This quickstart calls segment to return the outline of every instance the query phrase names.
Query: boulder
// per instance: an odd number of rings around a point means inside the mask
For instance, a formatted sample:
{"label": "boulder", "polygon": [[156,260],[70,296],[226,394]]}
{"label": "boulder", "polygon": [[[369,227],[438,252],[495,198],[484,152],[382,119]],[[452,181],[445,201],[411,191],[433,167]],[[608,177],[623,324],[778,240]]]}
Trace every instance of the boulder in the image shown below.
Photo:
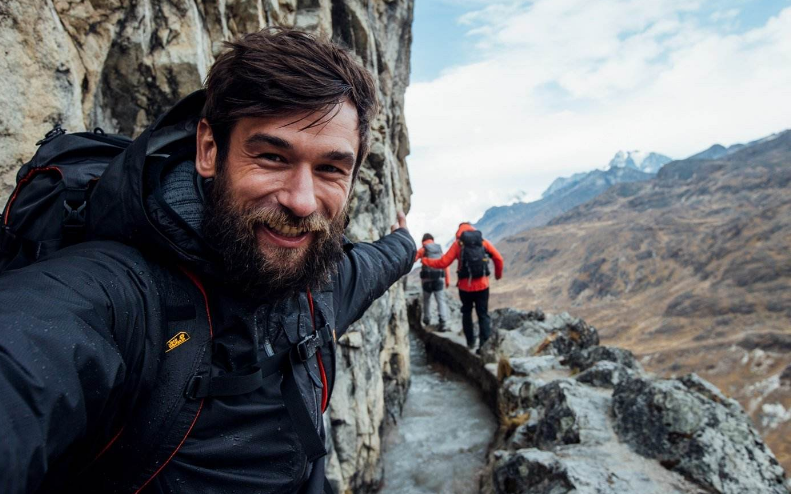
{"label": "boulder", "polygon": [[746,415],[736,402],[727,399],[715,388],[695,375],[683,379],[659,380],[636,378],[617,384],[613,394],[613,413],[618,436],[641,455],[658,460],[665,467],[712,491],[725,494],[750,492],[773,493],[788,493],[782,468],[766,446]]}

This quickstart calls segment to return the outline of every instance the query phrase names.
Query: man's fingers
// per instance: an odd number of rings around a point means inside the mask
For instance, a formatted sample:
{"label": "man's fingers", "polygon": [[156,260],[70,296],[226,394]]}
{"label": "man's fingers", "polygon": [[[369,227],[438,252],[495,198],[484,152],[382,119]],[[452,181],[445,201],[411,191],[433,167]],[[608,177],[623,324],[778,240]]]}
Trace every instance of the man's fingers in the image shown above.
{"label": "man's fingers", "polygon": [[398,210],[397,215],[397,223],[392,226],[391,227],[391,232],[395,231],[397,229],[402,228],[407,229],[407,226],[406,217],[404,213]]}

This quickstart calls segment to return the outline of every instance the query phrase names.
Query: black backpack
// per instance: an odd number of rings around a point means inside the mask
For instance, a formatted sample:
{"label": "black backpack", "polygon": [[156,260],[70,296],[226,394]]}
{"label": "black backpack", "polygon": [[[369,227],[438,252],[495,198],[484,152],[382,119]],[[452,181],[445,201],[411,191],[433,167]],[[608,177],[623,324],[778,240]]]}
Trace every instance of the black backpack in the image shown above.
{"label": "black backpack", "polygon": [[[149,405],[135,412],[115,435],[105,438],[98,449],[90,446],[83,453],[91,458],[82,466],[80,475],[95,492],[133,492],[149,483],[173,456],[189,432],[206,398],[246,394],[261,386],[264,378],[277,372],[282,373],[281,392],[295,428],[310,462],[326,455],[325,443],[314,428],[292,371],[292,365],[301,365],[318,352],[322,370],[327,369],[325,388],[328,402],[334,383],[335,349],[334,334],[328,325],[316,327],[312,299],[309,293],[311,318],[314,324],[314,333],[288,350],[275,355],[260,363],[251,374],[212,376],[206,371],[211,365],[211,339],[209,305],[202,285],[197,276],[182,267],[181,273],[173,274],[161,269],[157,278],[166,311],[166,325],[177,322],[182,330],[165,344],[176,345],[188,335],[206,342],[195,347],[194,353],[182,352],[177,360],[171,360],[172,369],[163,374],[170,381],[154,387]],[[91,192],[113,159],[124,159],[124,152],[144,152],[147,156],[163,154],[172,145],[187,137],[194,141],[194,126],[184,123],[163,127],[163,117],[139,137],[143,146],[129,146],[134,142],[127,137],[107,134],[98,128],[93,131],[69,134],[57,124],[38,144],[39,148],[31,160],[21,167],[17,175],[17,184],[5,206],[0,234],[0,273],[32,264],[63,248],[84,241],[90,234],[85,221]],[[182,106],[189,105],[201,95],[195,92],[182,101]],[[325,478],[324,490],[332,492]]]}
{"label": "black backpack", "polygon": [[459,239],[461,247],[461,253],[458,273],[459,279],[474,279],[489,275],[488,256],[484,247],[482,233],[477,230],[463,232]]}
{"label": "black backpack", "polygon": [[[434,292],[443,290],[444,286],[445,270],[443,269],[430,268],[424,264],[421,268],[420,275],[423,290],[427,292]],[[441,247],[435,243],[429,243],[424,246],[424,257],[432,259],[438,259],[442,257],[443,252]]]}
{"label": "black backpack", "polygon": [[90,192],[112,159],[124,151],[131,142],[128,137],[106,134],[98,127],[94,131],[69,134],[57,124],[38,144],[39,148],[31,160],[21,167],[16,178],[17,184],[4,208],[2,226],[0,230],[0,272],[28,265],[62,248],[83,241],[85,236],[87,205]]}

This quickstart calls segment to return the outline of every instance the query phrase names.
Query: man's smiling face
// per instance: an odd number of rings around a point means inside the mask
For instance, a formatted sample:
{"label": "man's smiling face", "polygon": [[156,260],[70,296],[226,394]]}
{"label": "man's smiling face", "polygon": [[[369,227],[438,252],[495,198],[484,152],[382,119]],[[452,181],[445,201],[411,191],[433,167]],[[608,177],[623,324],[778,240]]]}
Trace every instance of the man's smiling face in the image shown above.
{"label": "man's smiling face", "polygon": [[264,291],[301,289],[300,284],[312,285],[321,281],[341,255],[340,240],[360,141],[356,108],[345,100],[326,115],[321,112],[310,112],[266,118],[241,118],[230,133],[227,156],[222,164],[217,162],[217,144],[208,123],[202,120],[198,130],[197,172],[203,177],[216,179],[211,191],[203,232],[224,257],[226,271],[237,281],[256,284],[253,280],[266,278]]}

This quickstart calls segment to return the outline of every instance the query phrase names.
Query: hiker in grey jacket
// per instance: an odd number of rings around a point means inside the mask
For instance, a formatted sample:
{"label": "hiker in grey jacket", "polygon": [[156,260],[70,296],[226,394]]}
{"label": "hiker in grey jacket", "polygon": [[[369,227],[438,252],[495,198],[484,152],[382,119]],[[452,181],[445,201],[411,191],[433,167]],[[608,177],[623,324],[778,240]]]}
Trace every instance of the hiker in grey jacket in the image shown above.
{"label": "hiker in grey jacket", "polygon": [[[430,268],[423,265],[420,272],[421,283],[423,295],[423,312],[422,321],[424,325],[430,325],[431,302],[432,298],[436,301],[439,323],[437,329],[441,332],[447,330],[448,318],[448,307],[445,289],[449,287],[450,279],[449,268],[439,269]],[[438,259],[442,257],[443,253],[442,248],[434,242],[434,238],[429,232],[422,236],[422,247],[417,251],[415,261],[425,258]]]}
{"label": "hiker in grey jacket", "polygon": [[[297,31],[269,30],[245,36],[220,55],[209,73],[205,89],[182,100],[111,161],[89,196],[86,241],[64,248],[34,264],[0,273],[0,492],[6,494],[38,492],[163,493],[187,492],[220,493],[326,492],[323,413],[330,398],[334,376],[335,341],[380,296],[412,267],[416,249],[401,212],[391,233],[372,243],[351,244],[343,237],[354,180],[367,153],[371,120],[376,112],[376,93],[371,77],[344,49]],[[6,220],[16,214],[16,193],[7,207]],[[68,134],[43,145],[52,149],[67,142]]]}

